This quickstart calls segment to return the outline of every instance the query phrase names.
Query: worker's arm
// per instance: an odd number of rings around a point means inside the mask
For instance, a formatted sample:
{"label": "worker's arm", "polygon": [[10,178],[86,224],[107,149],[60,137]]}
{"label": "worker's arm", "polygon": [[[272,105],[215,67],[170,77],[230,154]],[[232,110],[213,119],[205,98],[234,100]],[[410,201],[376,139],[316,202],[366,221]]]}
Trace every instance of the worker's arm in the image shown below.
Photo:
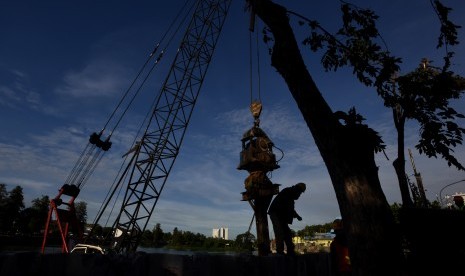
{"label": "worker's arm", "polygon": [[302,220],[302,218],[294,209],[294,218],[298,218],[296,219],[300,221]]}

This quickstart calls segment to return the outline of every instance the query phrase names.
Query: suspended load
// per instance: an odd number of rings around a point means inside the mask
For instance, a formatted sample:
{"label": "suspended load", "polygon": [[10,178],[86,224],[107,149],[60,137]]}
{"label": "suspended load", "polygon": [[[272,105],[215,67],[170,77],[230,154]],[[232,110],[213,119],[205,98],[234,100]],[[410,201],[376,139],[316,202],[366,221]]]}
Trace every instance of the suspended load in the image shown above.
{"label": "suspended load", "polygon": [[240,154],[240,163],[238,167],[239,170],[256,171],[272,171],[280,167],[277,163],[275,155],[272,151],[273,143],[268,137],[264,131],[258,127],[254,126],[254,127],[245,132],[242,139],[242,150]]}
{"label": "suspended load", "polygon": [[279,189],[279,184],[273,184],[266,174],[280,167],[277,163],[275,154],[272,151],[274,144],[266,134],[259,126],[259,118],[262,108],[261,102],[255,101],[250,105],[250,110],[254,118],[254,126],[245,132],[241,140],[242,144],[242,150],[240,154],[240,163],[237,169],[242,170],[246,170],[249,172],[249,176],[245,179],[244,184],[246,191],[242,193],[242,200],[249,200],[271,196],[278,193]]}
{"label": "suspended load", "polygon": [[265,172],[272,171],[280,167],[277,163],[276,157],[272,150],[274,144],[273,143],[266,134],[259,126],[259,118],[262,107],[261,103],[256,101],[251,104],[250,109],[255,120],[254,122],[254,126],[243,134],[242,143],[242,150],[240,154],[240,163],[237,169],[242,170],[246,170],[250,172],[257,171],[261,171]]}
{"label": "suspended load", "polygon": [[251,172],[244,182],[244,186],[247,192],[242,192],[242,200],[250,200],[255,199],[261,197],[268,197],[274,195],[278,193],[280,184],[273,184],[269,178],[267,177],[265,172],[261,171],[255,171]]}

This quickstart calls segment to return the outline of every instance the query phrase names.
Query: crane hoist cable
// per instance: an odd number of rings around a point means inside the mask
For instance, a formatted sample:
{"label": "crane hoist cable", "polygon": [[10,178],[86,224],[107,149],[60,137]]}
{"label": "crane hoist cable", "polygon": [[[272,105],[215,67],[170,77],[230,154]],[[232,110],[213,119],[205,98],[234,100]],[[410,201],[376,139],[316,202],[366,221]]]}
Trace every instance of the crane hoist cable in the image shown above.
{"label": "crane hoist cable", "polygon": [[[140,77],[160,46],[160,45],[167,37],[170,32],[172,33],[168,39],[165,46],[152,66],[148,71],[137,90],[124,110],[118,120],[111,132],[110,136],[112,135],[116,128],[120,123],[136,96],[140,91],[143,85],[148,79],[168,47],[171,45],[174,39],[184,25],[188,17],[192,12],[196,1],[188,0],[179,11],[158,44],[157,44],[140,70],[135,80],[131,84],[130,88],[126,92],[113,112],[105,125],[105,129],[112,118],[133,86]],[[131,150],[123,156],[125,158],[121,166],[97,213],[93,225],[97,225],[111,201],[113,200],[112,206],[105,223],[106,226],[112,214],[123,187],[121,184],[127,176],[127,169],[130,167],[126,165],[128,154],[130,152],[137,147],[138,139],[143,128],[148,120],[155,105],[156,97],[154,97],[151,107],[146,114],[144,120],[140,125],[131,145]],[[177,24],[176,28],[172,31],[175,25],[176,22]],[[122,171],[126,166],[126,171]],[[113,198],[116,193],[116,198]],[[131,164],[132,160],[128,163]]]}
{"label": "crane hoist cable", "polygon": [[148,126],[141,142],[140,149],[133,152],[137,157],[131,171],[126,191],[118,218],[115,222],[113,229],[117,235],[108,241],[116,252],[132,252],[136,251],[143,233],[148,225],[151,216],[159,199],[178,154],[197,99],[207,72],[227,14],[232,0],[198,0],[195,10],[164,82],[155,107],[150,118]]}
{"label": "crane hoist cable", "polygon": [[[192,0],[188,0],[179,11],[161,38],[159,43],[157,43],[125,92],[104,125],[100,132],[92,134],[87,145],[67,178],[65,183],[69,184],[73,184],[82,189],[94,171],[101,160],[104,152],[108,151],[111,146],[110,138],[123,119],[127,112],[149,77],[164,55],[167,49],[175,37],[179,32],[191,10],[193,9],[194,3],[189,4]],[[109,124],[116,115],[118,110],[124,108],[107,138],[103,142],[101,138]],[[126,98],[129,96],[135,85],[142,77],[144,77],[125,107],[122,106]],[[147,70],[148,64],[157,56],[151,67]],[[162,50],[156,55],[160,47],[164,42],[165,44]],[[174,29],[176,22],[178,26]],[[146,70],[145,76],[142,76]],[[168,40],[166,43],[163,41]]]}
{"label": "crane hoist cable", "polygon": [[252,104],[254,100],[253,97],[254,86],[253,83],[253,74],[254,76],[253,69],[254,59],[253,54],[254,50],[253,49],[253,33],[255,33],[255,39],[256,44],[255,49],[257,66],[257,90],[258,96],[257,101],[261,102],[261,94],[260,64],[259,45],[258,32],[255,32],[255,14],[251,10],[251,16],[249,30],[249,67],[250,89],[250,103]]}
{"label": "crane hoist cable", "polygon": [[[127,95],[134,84],[141,75],[143,71],[149,62],[153,57],[159,46],[165,39],[170,32],[173,27],[175,22],[178,22],[177,26],[169,38],[167,44],[160,53],[152,66],[147,74],[146,74],[139,87],[134,94],[129,103],[124,110],[120,116],[112,130],[110,136],[118,126],[139,92],[152,73],[156,66],[164,55],[174,39],[179,32],[181,27],[183,26],[187,18],[194,6],[195,0],[188,9],[187,4],[191,1],[188,0],[181,9],[176,16],[161,39],[152,52],[149,56],[147,60],[144,64],[136,77],[116,108],[115,109],[106,124],[105,127],[114,115],[119,107],[121,103]],[[183,12],[185,13],[181,20],[180,17]]]}
{"label": "crane hoist cable", "polygon": [[[249,71],[250,75],[250,93],[251,111],[259,116],[261,111],[261,106],[259,111],[255,111],[253,106],[258,104],[260,105],[262,104],[261,93],[261,82],[260,61],[259,32],[255,32],[257,25],[255,18],[255,14],[250,6],[250,10],[251,18],[250,16],[249,35],[249,59],[250,67]],[[253,52],[253,44],[252,33],[255,33],[255,50],[257,66],[257,72],[256,70],[257,78],[257,90],[258,98],[254,100],[253,97],[253,59],[254,61]],[[284,151],[273,144],[273,148],[277,149],[281,153],[281,157],[277,161],[277,162],[281,161],[284,157]],[[260,121],[256,121],[257,125]],[[269,174],[273,173],[270,170]]]}
{"label": "crane hoist cable", "polygon": [[[133,156],[137,156],[134,167],[130,167],[131,163],[125,168],[130,170],[130,174],[122,174],[120,180],[128,177],[132,182],[134,173],[139,177],[152,177],[153,169],[138,168],[146,165],[145,160],[149,161],[147,166],[151,166],[155,163],[150,160],[153,156],[151,145],[161,149],[160,156],[167,162],[171,161],[170,165],[156,164],[163,175],[158,175],[152,178],[163,179],[162,186],[158,189],[153,181],[141,186],[144,190],[139,191],[139,182],[128,183],[124,201],[121,210],[114,225],[127,230],[121,233],[132,234],[119,244],[118,250],[135,250],[140,237],[136,233],[142,233],[155,206],[156,201],[150,206],[144,205],[152,203],[152,198],[157,200],[177,154],[173,155],[172,150],[178,150],[188,122],[192,113],[192,105],[171,104],[171,101],[178,101],[177,95],[170,94],[173,89],[180,89],[184,101],[196,100],[227,13],[232,0],[186,0],[194,2],[191,6],[195,11],[182,41],[181,46],[177,49],[175,61],[171,66],[168,76],[162,86],[170,91],[161,90],[156,97],[156,108],[152,108],[150,119],[143,136],[140,149]],[[53,220],[52,215],[56,215],[56,221],[60,221],[59,216],[67,216],[68,213],[58,212],[58,205],[62,205],[61,194],[70,196],[70,201],[66,203],[69,207],[69,216],[74,209],[73,204],[82,186],[92,173],[104,153],[110,149],[111,145],[110,138],[128,109],[123,107],[123,102],[132,103],[135,96],[128,100],[129,93],[138,94],[154,67],[148,68],[150,61],[143,68],[137,79],[124,94],[124,98],[100,132],[91,135],[87,146],[80,156],[68,179],[76,183],[66,183],[60,190],[59,194],[51,201],[49,214],[46,225],[47,230]],[[155,122],[155,131],[147,133],[148,126],[154,117],[165,120],[167,124],[171,122],[168,135],[159,135],[159,142],[151,141],[150,138],[159,131],[161,126],[160,121]],[[65,240],[68,230],[67,224],[59,227],[64,250],[68,252]],[[198,83],[185,82],[177,79],[179,73],[199,81]],[[104,132],[113,120],[117,121],[115,126],[107,137],[102,139]],[[183,116],[167,118],[157,115],[167,111],[172,115],[181,112]],[[155,52],[162,48],[160,43],[149,57],[151,61],[156,56]],[[182,128],[172,128],[174,123],[183,122],[184,118],[186,121]],[[49,231],[45,230],[42,246],[43,253]],[[190,40],[190,38],[201,34],[205,39]],[[113,189],[112,195],[122,182],[120,181]],[[139,89],[133,89],[137,83],[141,83]],[[192,93],[193,99],[188,96],[185,92]],[[119,218],[123,215],[125,216],[120,224]],[[160,140],[163,144],[161,148],[158,147]],[[149,184],[151,191],[145,191]],[[79,237],[82,237],[82,231],[79,231]],[[143,160],[138,160],[141,153]],[[137,197],[141,192],[144,197]],[[125,219],[132,219],[126,224]],[[117,112],[121,116],[116,119]],[[140,217],[140,212],[148,212],[143,214]],[[158,64],[159,58],[153,64]],[[183,19],[187,19],[188,12]],[[125,200],[132,200],[128,204]],[[81,229],[77,225],[73,228]],[[125,197],[130,192],[128,199]],[[145,72],[147,77],[143,78]],[[137,184],[134,189],[133,184]],[[138,201],[133,203],[134,199]]]}

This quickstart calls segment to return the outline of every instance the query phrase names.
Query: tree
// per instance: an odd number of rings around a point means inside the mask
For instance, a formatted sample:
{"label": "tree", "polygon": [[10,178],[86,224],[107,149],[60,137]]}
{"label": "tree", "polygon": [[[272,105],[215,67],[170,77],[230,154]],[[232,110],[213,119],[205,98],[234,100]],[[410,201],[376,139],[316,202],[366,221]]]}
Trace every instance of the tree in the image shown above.
{"label": "tree", "polygon": [[173,230],[170,244],[173,245],[178,245],[182,244],[182,231],[178,230],[178,229],[176,226]]}
{"label": "tree", "polygon": [[309,239],[315,235],[315,233],[325,233],[330,232],[333,226],[333,225],[332,221],[331,223],[326,223],[322,225],[321,224],[315,225],[307,225],[302,229],[298,231],[297,232],[297,236],[301,237],[305,239]]}
{"label": "tree", "polygon": [[37,225],[37,221],[38,215],[36,211],[32,208],[24,208],[26,209],[22,210],[19,216],[16,221],[16,226],[17,232],[21,233],[22,234],[31,234],[35,232],[36,231],[34,231]]}
{"label": "tree", "polygon": [[0,183],[0,204],[2,204],[6,199],[8,195],[8,193],[6,189],[6,184]]}
{"label": "tree", "polygon": [[50,204],[50,200],[48,196],[44,195],[41,196],[43,197],[33,199],[31,208],[35,211],[35,217],[31,219],[30,224],[29,222],[29,227],[32,232],[40,232],[40,231],[44,226],[46,222],[48,214]]}
{"label": "tree", "polygon": [[252,9],[264,22],[272,33],[274,41],[271,58],[272,65],[284,79],[299,108],[321,154],[330,175],[345,225],[350,238],[349,247],[355,275],[400,275],[401,251],[399,239],[395,227],[394,218],[380,184],[377,167],[374,158],[375,144],[374,137],[367,134],[366,127],[349,127],[341,124],[321,94],[309,73],[303,60],[287,15],[287,9],[268,0],[249,0]]}
{"label": "tree", "polygon": [[[342,66],[350,66],[360,82],[368,86],[374,86],[378,94],[384,101],[386,107],[392,108],[394,124],[397,130],[398,152],[397,156],[393,163],[398,178],[403,204],[409,208],[413,205],[409,192],[409,185],[405,170],[405,163],[404,128],[407,120],[416,120],[420,126],[420,140],[415,147],[430,158],[440,156],[445,159],[449,166],[453,165],[460,170],[465,169],[453,155],[453,149],[457,144],[461,144],[465,129],[458,126],[454,121],[465,116],[455,111],[449,104],[449,100],[459,98],[465,89],[465,79],[450,70],[451,60],[454,54],[449,47],[459,43],[457,36],[457,29],[461,27],[454,24],[447,18],[451,9],[444,6],[438,1],[430,1],[439,19],[441,27],[437,47],[446,49],[442,68],[432,66],[430,61],[426,58],[422,60],[419,67],[412,72],[399,76],[401,59],[392,55],[389,51],[384,49],[377,41],[384,43],[375,24],[378,17],[373,11],[359,8],[346,2],[341,5],[343,25],[333,36],[316,22],[305,18],[311,30],[311,35],[304,40],[304,45],[308,45],[314,52],[324,48],[322,63],[325,69],[335,71]],[[423,191],[419,191],[421,198],[416,203],[421,206],[427,206],[427,201]]]}
{"label": "tree", "polygon": [[36,210],[40,213],[45,215],[45,217],[47,216],[50,203],[50,201],[49,196],[43,194],[41,198],[36,198],[31,201],[32,203],[31,209],[32,208]]}
{"label": "tree", "polygon": [[87,203],[82,201],[75,203],[75,209],[77,221],[79,222],[81,229],[82,229],[87,222]]}
{"label": "tree", "polygon": [[149,247],[153,245],[151,244],[153,233],[149,230],[144,230],[144,231],[141,236],[141,242],[140,242],[142,246],[144,246]]}
{"label": "tree", "polygon": [[152,245],[155,247],[159,247],[165,245],[164,238],[164,233],[162,229],[161,228],[161,224],[159,223],[157,223],[153,230],[153,232]]}
{"label": "tree", "polygon": [[8,224],[7,221],[7,210],[6,210],[8,194],[6,187],[6,184],[0,183],[0,232],[3,232]]}
{"label": "tree", "polygon": [[237,235],[235,241],[235,247],[241,250],[245,250],[252,251],[256,243],[256,239],[254,235],[253,234],[249,232],[245,232],[245,233]]}
{"label": "tree", "polygon": [[4,203],[3,212],[3,224],[0,226],[2,231],[16,232],[19,226],[18,223],[20,219],[20,215],[25,206],[23,200],[24,200],[23,191],[22,187],[17,186],[9,192],[7,197]]}
{"label": "tree", "polygon": [[36,198],[32,200],[32,206],[21,211],[19,220],[18,225],[20,232],[26,234],[39,233],[44,226],[47,218],[48,213],[49,201],[49,196],[43,196],[40,198]]}
{"label": "tree", "polygon": [[76,217],[78,225],[74,227],[79,227],[79,229],[75,229],[75,231],[82,231],[83,235],[84,233],[84,226],[86,225],[87,221],[87,203],[83,201],[80,201],[74,204],[74,208],[76,213]]}
{"label": "tree", "polygon": [[[465,79],[460,76],[456,75],[447,69],[445,64],[442,70],[432,67],[425,58],[416,70],[397,78],[398,88],[399,93],[394,95],[394,99],[388,100],[385,102],[396,104],[393,108],[393,117],[398,135],[398,155],[393,164],[396,171],[400,187],[405,190],[408,182],[405,170],[405,162],[404,129],[406,120],[411,119],[416,120],[420,125],[420,139],[416,147],[420,153],[424,153],[429,157],[434,157],[441,156],[445,159],[449,166],[453,165],[460,170],[465,170],[462,164],[453,156],[453,147],[462,143],[462,134],[465,134],[465,129],[458,126],[456,122],[456,118],[465,118],[462,114],[456,112],[453,108],[449,106],[449,101],[455,98],[459,98],[465,89]],[[417,205],[426,206],[428,201],[424,198],[424,193],[420,193],[421,197]],[[403,201],[408,208],[413,204],[407,200],[404,192]]]}

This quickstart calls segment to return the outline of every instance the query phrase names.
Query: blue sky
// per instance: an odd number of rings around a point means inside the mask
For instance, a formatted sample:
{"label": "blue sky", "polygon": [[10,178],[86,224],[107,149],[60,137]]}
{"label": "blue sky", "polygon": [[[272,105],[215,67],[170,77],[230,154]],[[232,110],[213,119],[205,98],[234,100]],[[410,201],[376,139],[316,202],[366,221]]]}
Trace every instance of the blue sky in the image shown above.
{"label": "blue sky", "polygon": [[[23,186],[26,204],[42,195],[55,196],[87,142],[89,134],[101,129],[114,107],[155,45],[185,0],[162,1],[17,1],[0,1],[0,124],[2,128],[0,138],[0,183],[6,183],[10,189],[17,185]],[[166,232],[175,228],[211,235],[211,228],[228,227],[231,239],[247,230],[252,214],[251,206],[240,200],[246,172],[237,170],[242,133],[252,126],[253,119],[248,110],[250,94],[248,15],[244,13],[244,1],[233,2],[201,92],[179,156],[151,219],[152,226],[159,221]],[[286,187],[302,181],[308,184],[308,190],[295,205],[304,221],[294,223],[291,228],[298,230],[307,225],[330,222],[339,215],[337,201],[326,169],[294,101],[281,78],[272,67],[264,45],[260,45],[260,91],[264,109],[261,118],[261,127],[284,153],[279,169],[273,172],[271,180]],[[320,64],[318,55],[303,49],[308,69],[333,110],[347,110],[353,106],[365,117],[368,124],[382,135],[387,145],[388,160],[381,154],[377,156],[380,179],[389,203],[400,202],[400,193],[391,163],[396,153],[395,137],[390,110],[384,108],[374,91],[359,84],[347,69],[334,73],[325,73]],[[442,52],[435,49],[438,32],[438,21],[428,1],[395,1],[353,1],[359,6],[373,8],[380,16],[379,29],[392,53],[403,58],[402,73],[414,69],[423,57],[428,57],[440,65]],[[77,198],[88,203],[89,221],[93,219],[122,162],[121,156],[128,151],[134,134],[149,107],[146,103],[155,95],[167,72],[156,72],[113,137],[113,147],[106,155],[95,174]],[[413,150],[416,166],[422,175],[428,198],[432,201],[445,185],[465,178],[465,173],[448,167],[444,161],[423,157],[414,148],[419,127],[409,122],[406,140],[407,147]],[[335,30],[340,21],[338,1],[293,1],[282,1],[290,10],[319,21],[329,30]],[[454,8],[451,16],[456,24],[465,25],[465,4],[458,1],[443,2]],[[457,53],[453,69],[464,76],[465,49],[463,43],[454,49]],[[442,195],[465,190],[464,182],[444,191]],[[458,158],[465,163],[465,147],[456,148]],[[453,103],[457,109],[465,113],[464,99]],[[257,75],[253,74],[253,97],[257,96]],[[160,65],[161,69],[171,63],[168,53]],[[407,173],[413,174],[411,166],[407,163]],[[302,40],[302,30],[297,30],[298,36]],[[459,37],[465,36],[461,28]]]}

